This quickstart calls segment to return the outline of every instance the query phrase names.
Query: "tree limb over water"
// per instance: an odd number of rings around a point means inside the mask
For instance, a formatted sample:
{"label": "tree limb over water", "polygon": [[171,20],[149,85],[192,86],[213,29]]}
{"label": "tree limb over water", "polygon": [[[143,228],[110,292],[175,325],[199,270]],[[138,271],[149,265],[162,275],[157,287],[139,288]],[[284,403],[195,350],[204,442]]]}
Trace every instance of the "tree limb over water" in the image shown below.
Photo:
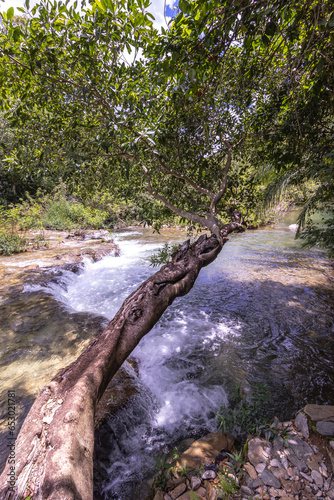
{"label": "tree limb over water", "polygon": [[35,499],[70,500],[84,499],[89,500],[93,499],[93,467],[94,421],[95,412],[98,402],[111,379],[136,346],[142,337],[150,331],[167,308],[175,299],[188,293],[192,288],[201,269],[215,260],[232,231],[240,229],[241,225],[236,222],[223,226],[220,242],[215,235],[202,235],[191,245],[188,239],[174,254],[171,261],[140,285],[124,302],[121,308],[102,333],[95,337],[76,360],[57,374],[41,391],[24,422],[16,442],[16,484],[13,492],[8,482],[10,467],[8,461],[0,480],[0,495],[4,500],[25,498],[29,491]]}

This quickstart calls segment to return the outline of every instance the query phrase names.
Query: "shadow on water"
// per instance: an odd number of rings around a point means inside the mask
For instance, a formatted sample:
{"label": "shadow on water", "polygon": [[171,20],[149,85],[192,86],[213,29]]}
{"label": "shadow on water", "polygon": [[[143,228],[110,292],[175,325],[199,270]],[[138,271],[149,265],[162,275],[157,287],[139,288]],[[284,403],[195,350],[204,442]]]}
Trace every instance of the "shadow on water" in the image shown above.
{"label": "shadow on water", "polygon": [[10,294],[0,305],[0,316],[2,320],[0,331],[0,349],[2,353],[0,361],[1,382],[0,407],[1,422],[0,427],[0,471],[3,467],[8,453],[8,431],[7,426],[8,417],[7,399],[8,391],[14,390],[16,398],[16,430],[17,434],[37,395],[41,389],[59,370],[75,359],[89,342],[93,336],[102,330],[106,322],[105,318],[88,313],[69,312],[65,305],[41,291],[21,293]]}

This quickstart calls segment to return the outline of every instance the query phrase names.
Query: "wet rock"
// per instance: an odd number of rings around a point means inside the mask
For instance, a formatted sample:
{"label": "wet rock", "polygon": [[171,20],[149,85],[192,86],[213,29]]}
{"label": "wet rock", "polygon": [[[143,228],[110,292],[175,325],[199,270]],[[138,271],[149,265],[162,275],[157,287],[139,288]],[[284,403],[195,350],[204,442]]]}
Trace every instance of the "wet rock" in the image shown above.
{"label": "wet rock", "polygon": [[307,439],[309,438],[309,433],[308,422],[307,418],[304,413],[300,412],[297,416],[295,420],[295,425],[298,430],[300,430],[304,438]]}
{"label": "wet rock", "polygon": [[317,422],[317,431],[322,435],[327,436],[334,437],[334,422],[328,421],[321,421]]}
{"label": "wet rock", "polygon": [[279,480],[274,476],[272,472],[268,470],[264,470],[261,475],[261,479],[266,486],[270,486],[276,488],[280,488],[281,486],[281,484]]}
{"label": "wet rock", "polygon": [[321,405],[309,404],[305,406],[304,411],[311,419],[312,420],[316,422],[323,420],[334,421],[334,406],[326,405]]}

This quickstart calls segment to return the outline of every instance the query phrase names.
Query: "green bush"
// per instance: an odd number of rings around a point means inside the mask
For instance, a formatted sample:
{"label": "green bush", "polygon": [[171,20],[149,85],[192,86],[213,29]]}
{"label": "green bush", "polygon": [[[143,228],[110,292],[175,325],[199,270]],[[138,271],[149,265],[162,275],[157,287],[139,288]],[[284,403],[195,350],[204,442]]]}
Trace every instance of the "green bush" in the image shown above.
{"label": "green bush", "polygon": [[76,228],[87,229],[99,229],[106,226],[105,225],[108,218],[108,213],[97,209],[93,209],[89,207],[85,207],[83,204],[72,201],[67,201],[65,198],[49,202],[41,218],[41,222],[43,227],[56,230],[67,230]]}
{"label": "green bush", "polygon": [[0,254],[8,255],[25,251],[27,247],[27,239],[15,233],[10,232],[3,229],[0,233]]}

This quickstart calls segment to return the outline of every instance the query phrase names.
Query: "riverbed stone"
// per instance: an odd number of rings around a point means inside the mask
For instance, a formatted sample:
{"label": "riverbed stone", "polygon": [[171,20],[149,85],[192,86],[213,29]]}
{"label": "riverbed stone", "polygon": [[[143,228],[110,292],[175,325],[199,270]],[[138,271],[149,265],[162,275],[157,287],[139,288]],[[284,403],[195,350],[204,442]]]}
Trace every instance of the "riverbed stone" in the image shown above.
{"label": "riverbed stone", "polygon": [[245,495],[249,495],[250,496],[254,494],[254,490],[244,485],[242,485],[240,489],[240,493]]}
{"label": "riverbed stone", "polygon": [[289,474],[287,472],[284,468],[275,468],[271,470],[271,471],[277,479],[281,480],[283,477],[283,479],[287,479],[289,478]]}
{"label": "riverbed stone", "polygon": [[191,489],[194,491],[198,489],[201,485],[201,480],[200,478],[196,476],[192,476],[190,482]]}
{"label": "riverbed stone", "polygon": [[308,439],[309,438],[309,434],[308,421],[306,416],[304,413],[300,412],[297,416],[295,420],[295,427],[299,430],[301,431],[302,435],[305,439]]}
{"label": "riverbed stone", "polygon": [[267,441],[263,440],[259,438],[255,438],[250,440],[248,444],[248,458],[252,465],[256,468],[257,465],[262,463],[266,465],[270,462],[272,445]]}
{"label": "riverbed stone", "polygon": [[301,471],[306,472],[308,471],[308,468],[305,463],[301,460],[292,452],[291,451],[287,457],[290,462]]}
{"label": "riverbed stone", "polygon": [[317,424],[317,430],[320,434],[325,436],[334,437],[334,422],[328,421],[318,421]]}
{"label": "riverbed stone", "polygon": [[201,465],[203,465],[207,462],[214,461],[216,456],[220,453],[221,450],[231,450],[234,440],[232,436],[226,433],[222,433],[221,431],[216,431],[218,432],[211,433],[198,440],[194,441],[190,447],[182,454],[178,461],[177,466],[182,467],[186,466],[188,468],[195,469]]}
{"label": "riverbed stone", "polygon": [[248,462],[247,462],[244,467],[246,472],[250,477],[251,479],[255,479],[257,478],[257,474],[255,468]]}
{"label": "riverbed stone", "polygon": [[309,445],[298,436],[294,435],[288,439],[287,440],[289,446],[297,457],[301,460],[306,460],[314,454],[313,451]]}
{"label": "riverbed stone", "polygon": [[323,420],[333,421],[334,423],[334,406],[326,405],[309,404],[305,406],[304,411],[311,419],[312,420],[316,422]]}
{"label": "riverbed stone", "polygon": [[172,500],[175,500],[183,494],[186,489],[186,484],[182,483],[183,484],[180,484],[175,488],[169,492],[169,496],[170,496]]}
{"label": "riverbed stone", "polygon": [[153,500],[164,500],[164,493],[160,490],[158,491],[157,491],[155,495]]}
{"label": "riverbed stone", "polygon": [[210,470],[203,472],[202,479],[204,480],[215,479],[216,475],[216,472],[211,470]]}
{"label": "riverbed stone", "polygon": [[279,488],[282,486],[281,485],[280,481],[276,478],[272,472],[266,469],[266,470],[263,471],[261,475],[261,479],[266,486],[270,486],[275,488]]}
{"label": "riverbed stone", "polygon": [[324,483],[323,482],[323,478],[319,471],[315,471],[317,470],[312,470],[311,472],[311,476],[315,483],[318,487],[318,488],[322,488]]}

